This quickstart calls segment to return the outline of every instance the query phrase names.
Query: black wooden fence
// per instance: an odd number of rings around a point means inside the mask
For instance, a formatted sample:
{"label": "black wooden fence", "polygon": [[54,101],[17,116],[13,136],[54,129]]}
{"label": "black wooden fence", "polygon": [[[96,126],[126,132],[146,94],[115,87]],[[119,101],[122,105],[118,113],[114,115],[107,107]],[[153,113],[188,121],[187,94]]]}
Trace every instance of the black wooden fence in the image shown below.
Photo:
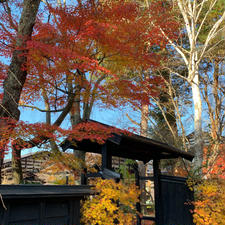
{"label": "black wooden fence", "polygon": [[193,210],[193,205],[189,203],[194,200],[193,199],[193,192],[187,187],[185,178],[170,176],[161,175],[160,178],[161,182],[161,198],[160,196],[161,202],[160,206],[161,214],[160,225],[193,225],[193,218],[191,212],[192,208]]}
{"label": "black wooden fence", "polygon": [[[84,196],[91,194],[90,187],[86,185],[76,186],[56,185],[58,186],[44,185],[0,185],[0,192],[1,196],[0,205],[0,225],[80,225],[80,200],[84,198]],[[184,178],[175,177],[160,175],[160,205],[159,203],[160,218],[156,225],[193,225],[192,216],[190,211],[193,207],[187,203],[193,200],[193,193],[186,187],[186,179]],[[4,207],[5,204],[6,210]]]}
{"label": "black wooden fence", "polygon": [[[89,195],[91,192],[89,186],[62,186],[25,185],[0,185],[0,191],[2,200],[0,200],[0,224],[3,225],[80,225],[80,201],[85,195]],[[2,205],[4,204],[6,208]]]}

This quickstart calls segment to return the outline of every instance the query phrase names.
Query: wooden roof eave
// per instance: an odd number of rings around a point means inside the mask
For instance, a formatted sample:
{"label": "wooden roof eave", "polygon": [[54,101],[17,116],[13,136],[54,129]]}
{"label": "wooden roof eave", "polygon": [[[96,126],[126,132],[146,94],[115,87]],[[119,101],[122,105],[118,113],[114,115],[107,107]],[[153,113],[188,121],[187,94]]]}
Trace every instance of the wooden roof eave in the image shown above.
{"label": "wooden roof eave", "polygon": [[146,146],[146,148],[154,148],[156,149],[152,151],[155,151],[156,157],[157,159],[157,154],[166,154],[164,153],[170,154],[170,158],[177,158],[181,157],[187,160],[192,161],[194,157],[194,154],[183,151],[176,148],[167,144],[163,143],[147,138],[137,135],[133,135],[135,136],[123,136],[123,140],[132,141],[136,142],[140,145],[141,144]]}
{"label": "wooden roof eave", "polygon": [[[186,152],[178,149],[167,144],[138,135],[134,134],[128,135],[113,133],[113,136],[107,139],[106,143],[110,152],[114,156],[139,160],[146,162],[150,160],[155,158],[160,159],[169,159],[182,157],[183,158],[192,161],[195,156],[191,153]],[[89,140],[84,140],[79,142],[73,141],[69,141],[67,138],[61,145],[64,152],[69,148],[88,152],[99,153],[101,154],[101,149],[102,145],[98,144],[97,142],[93,142]],[[104,126],[110,127],[108,124]],[[99,122],[94,121],[98,124]]]}

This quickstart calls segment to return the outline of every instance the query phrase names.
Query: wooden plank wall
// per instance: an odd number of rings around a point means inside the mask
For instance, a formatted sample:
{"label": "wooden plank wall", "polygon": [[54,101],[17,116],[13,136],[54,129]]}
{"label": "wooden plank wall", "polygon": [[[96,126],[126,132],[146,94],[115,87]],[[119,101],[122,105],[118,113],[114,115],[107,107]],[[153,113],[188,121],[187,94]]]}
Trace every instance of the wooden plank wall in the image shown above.
{"label": "wooden plank wall", "polygon": [[[43,163],[47,161],[49,158],[49,154],[48,156],[47,152],[37,152],[39,153],[30,154],[24,157],[22,157],[21,164],[22,164],[23,176],[26,181],[26,179],[34,182],[43,183],[34,175],[39,172]],[[4,164],[3,162],[2,175],[3,180],[2,183],[5,184],[12,184],[13,180],[12,179],[12,169],[11,160],[7,160]]]}

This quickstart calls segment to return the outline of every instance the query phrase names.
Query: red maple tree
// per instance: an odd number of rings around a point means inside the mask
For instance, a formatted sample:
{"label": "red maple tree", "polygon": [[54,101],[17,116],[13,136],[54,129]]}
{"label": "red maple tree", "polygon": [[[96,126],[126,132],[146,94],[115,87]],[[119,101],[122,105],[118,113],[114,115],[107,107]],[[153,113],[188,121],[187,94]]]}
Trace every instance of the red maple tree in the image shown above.
{"label": "red maple tree", "polygon": [[[170,14],[170,9],[164,6],[163,1],[153,1],[149,8],[142,8],[135,2],[126,2],[122,0],[114,1],[101,1],[97,2],[89,0],[71,6],[57,7],[47,4],[39,11],[32,36],[24,39],[26,43],[19,46],[15,45],[18,34],[18,22],[17,17],[11,13],[9,4],[3,6],[7,9],[1,11],[3,20],[0,29],[0,36],[5,38],[0,43],[1,55],[10,58],[15,51],[21,51],[20,57],[27,58],[20,69],[27,73],[20,100],[19,105],[45,112],[49,117],[45,124],[27,124],[10,115],[11,120],[1,133],[1,139],[2,147],[6,148],[4,140],[13,140],[13,145],[19,151],[24,148],[36,146],[50,139],[57,139],[70,133],[76,135],[73,129],[67,131],[60,128],[61,123],[69,113],[79,114],[79,122],[83,119],[89,119],[94,102],[106,107],[117,107],[124,104],[138,105],[149,104],[149,95],[155,95],[162,84],[161,80],[151,77],[141,81],[135,77],[135,71],[140,69],[144,70],[153,69],[159,66],[162,59],[154,48],[164,48],[167,42],[156,28],[152,26],[152,22],[161,24],[161,28],[167,33],[170,38],[176,38],[177,24]],[[1,81],[5,79],[8,65],[1,65],[0,76]],[[52,123],[50,119],[52,113],[59,113],[58,118]],[[45,109],[37,108],[36,103],[42,101],[45,105]],[[14,2],[14,8],[24,6],[19,2]],[[145,85],[145,91],[142,90]]]}

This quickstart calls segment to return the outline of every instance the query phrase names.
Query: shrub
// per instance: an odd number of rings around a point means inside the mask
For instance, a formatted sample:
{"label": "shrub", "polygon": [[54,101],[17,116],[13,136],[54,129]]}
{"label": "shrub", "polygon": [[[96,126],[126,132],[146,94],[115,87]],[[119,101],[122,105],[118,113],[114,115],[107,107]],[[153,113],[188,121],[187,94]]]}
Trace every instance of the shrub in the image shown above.
{"label": "shrub", "polygon": [[117,183],[113,180],[107,180],[97,179],[96,183],[94,187],[95,195],[90,197],[84,202],[81,210],[82,214],[82,220],[81,220],[84,224],[93,225],[112,225],[117,224],[122,225],[126,224],[127,225],[131,225],[135,223],[136,217],[136,201],[137,203],[140,192],[137,187],[133,184],[128,184],[126,185],[121,182]]}
{"label": "shrub", "polygon": [[220,179],[212,179],[210,180],[205,180],[199,184],[195,186],[195,195],[194,210],[193,214],[194,222],[197,225],[224,225],[225,223],[225,181]]}

